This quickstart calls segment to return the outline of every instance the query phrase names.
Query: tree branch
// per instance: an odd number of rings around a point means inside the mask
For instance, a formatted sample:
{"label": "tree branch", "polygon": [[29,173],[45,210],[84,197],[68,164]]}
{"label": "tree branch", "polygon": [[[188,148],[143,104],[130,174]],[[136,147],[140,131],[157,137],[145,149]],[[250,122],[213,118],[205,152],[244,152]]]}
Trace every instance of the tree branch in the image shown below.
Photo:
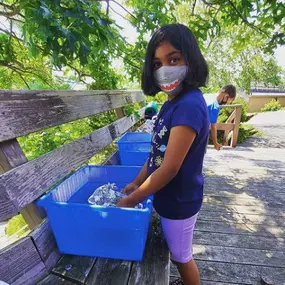
{"label": "tree branch", "polygon": [[194,0],[192,8],[192,15],[194,15],[196,3],[197,0]]}
{"label": "tree branch", "polygon": [[16,70],[12,69],[13,71],[17,73],[22,80],[24,82],[28,89],[31,89],[29,85],[25,79],[22,75],[21,73]]}
{"label": "tree branch", "polygon": [[269,36],[268,34],[254,25],[248,22],[248,21],[241,13],[236,7],[231,0],[228,0],[228,1],[233,8],[241,19],[242,19],[243,22],[253,29],[259,32],[260,33],[265,34],[263,35]]}
{"label": "tree branch", "polygon": [[23,40],[17,37],[14,33],[14,32],[11,33],[7,30],[0,28],[0,32],[1,31],[14,38],[18,40],[19,41],[23,42]]}
{"label": "tree branch", "polygon": [[131,61],[122,55],[119,55],[119,57],[120,57],[125,60],[127,60],[125,61],[129,63],[127,64],[129,64],[133,67],[139,70],[141,70],[139,69],[141,68],[136,65]]}
{"label": "tree branch", "polygon": [[19,14],[20,12],[20,8],[19,6],[15,7],[4,4],[5,5],[1,4],[0,5],[1,5],[5,7],[6,10],[7,6],[10,11],[11,9],[11,12],[6,12],[0,11],[0,15],[6,17],[12,17]]}
{"label": "tree branch", "polygon": [[109,15],[109,11],[110,5],[109,0],[107,0],[107,4],[106,15],[108,16]]}
{"label": "tree branch", "polygon": [[11,20],[24,24],[25,22],[21,20],[11,17],[5,16],[7,19]]}
{"label": "tree branch", "polygon": [[124,16],[116,11],[111,7],[110,6],[110,10],[114,11],[113,12],[121,17],[126,20],[128,21],[130,20],[124,17]]}
{"label": "tree branch", "polygon": [[79,80],[80,81],[86,84],[87,84],[82,78],[82,77],[86,76],[84,77],[88,76],[92,77],[91,75],[84,73],[83,74],[80,70],[68,63],[65,64],[68,66],[77,73]]}
{"label": "tree branch", "polygon": [[114,0],[109,0],[111,1],[118,5],[119,6],[126,12],[136,20],[138,19],[130,12],[122,5],[116,1]]}
{"label": "tree branch", "polygon": [[218,4],[214,4],[209,2],[205,0],[201,0],[205,5],[210,6],[214,6]]}
{"label": "tree branch", "polygon": [[0,64],[1,64],[6,67],[10,69],[14,72],[16,72],[25,84],[29,90],[30,89],[31,89],[29,85],[25,79],[20,72],[19,69],[14,66],[11,65],[3,62],[0,62]]}
{"label": "tree branch", "polygon": [[0,3],[0,5],[7,9],[12,10],[13,12],[14,9],[12,5],[9,5],[4,3]]}
{"label": "tree branch", "polygon": [[23,69],[11,64],[6,63],[2,62],[0,62],[0,64],[3,64],[1,65],[8,67],[6,68],[14,69],[12,70],[24,73],[28,73],[33,75],[37,77],[45,83],[51,87],[52,87],[52,85],[40,75],[28,69],[23,68]]}

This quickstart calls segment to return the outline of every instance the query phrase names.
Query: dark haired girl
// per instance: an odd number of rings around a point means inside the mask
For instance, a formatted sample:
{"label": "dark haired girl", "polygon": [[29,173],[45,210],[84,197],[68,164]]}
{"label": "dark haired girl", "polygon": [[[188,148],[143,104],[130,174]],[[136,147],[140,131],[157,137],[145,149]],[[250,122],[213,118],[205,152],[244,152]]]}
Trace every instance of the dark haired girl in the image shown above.
{"label": "dark haired girl", "polygon": [[160,28],[152,37],[148,45],[142,77],[142,87],[145,94],[152,95],[162,91],[168,94],[168,99],[162,107],[155,124],[152,140],[151,154],[137,178],[123,190],[131,195],[119,201],[118,206],[125,207],[132,207],[147,197],[154,194],[154,206],[161,219],[162,229],[172,257],[172,261],[177,264],[182,280],[177,280],[171,284],[177,284],[196,285],[200,284],[199,272],[192,255],[192,243],[193,233],[198,213],[202,205],[204,180],[202,172],[203,161],[208,138],[209,122],[207,107],[199,87],[205,86],[208,75],[208,68],[205,60],[192,33],[186,26],[178,24],[171,24]]}

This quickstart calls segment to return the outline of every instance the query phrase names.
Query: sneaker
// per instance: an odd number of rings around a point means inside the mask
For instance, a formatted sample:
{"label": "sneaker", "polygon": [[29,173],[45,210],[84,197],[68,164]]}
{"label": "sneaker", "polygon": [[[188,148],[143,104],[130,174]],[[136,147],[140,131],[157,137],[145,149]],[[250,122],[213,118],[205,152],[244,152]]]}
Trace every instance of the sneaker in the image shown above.
{"label": "sneaker", "polygon": [[171,282],[171,283],[168,284],[170,285],[184,285],[183,280],[182,282],[182,278],[181,280],[180,278],[176,280]]}

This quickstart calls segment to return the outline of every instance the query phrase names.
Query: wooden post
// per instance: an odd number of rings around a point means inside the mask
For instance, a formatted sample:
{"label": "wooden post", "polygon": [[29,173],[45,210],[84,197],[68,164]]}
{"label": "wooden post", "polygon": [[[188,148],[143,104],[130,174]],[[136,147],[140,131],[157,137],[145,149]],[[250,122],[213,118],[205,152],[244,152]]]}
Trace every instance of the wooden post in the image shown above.
{"label": "wooden post", "polygon": [[[225,130],[223,140],[223,144],[224,146],[228,146],[229,142],[229,135],[231,131],[229,130]],[[235,108],[234,110],[229,117],[226,122],[227,123],[232,123],[234,121],[236,113],[236,112]]]}
{"label": "wooden post", "polygon": [[234,125],[233,134],[231,142],[231,147],[236,147],[237,145],[239,131],[239,127],[240,123],[242,110],[242,106],[236,106],[235,113]]}
{"label": "wooden post", "polygon": [[[24,154],[17,140],[13,139],[0,143],[0,174],[8,171],[11,169],[23,164],[27,162],[27,159]],[[24,219],[28,225],[30,229],[34,229],[38,225],[40,224],[42,220],[34,204],[30,204],[20,211]]]}
{"label": "wooden post", "polygon": [[116,114],[119,119],[124,117],[125,116],[123,108],[118,108],[116,109],[115,110]]}
{"label": "wooden post", "polygon": [[227,131],[224,131],[223,144],[223,146],[228,146],[228,140],[227,139],[230,131],[229,130],[225,130]]}

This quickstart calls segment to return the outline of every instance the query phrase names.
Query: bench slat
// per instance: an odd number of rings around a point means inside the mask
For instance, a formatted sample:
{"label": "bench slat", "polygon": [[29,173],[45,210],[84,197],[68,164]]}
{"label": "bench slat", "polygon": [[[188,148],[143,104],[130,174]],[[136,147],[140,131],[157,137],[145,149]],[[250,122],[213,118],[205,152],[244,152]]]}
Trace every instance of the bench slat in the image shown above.
{"label": "bench slat", "polygon": [[[70,173],[74,169],[89,159],[104,147],[112,143],[114,139],[120,136],[133,126],[138,121],[134,116],[122,118],[111,124],[95,131],[89,135],[65,145],[32,161],[30,161],[5,173],[0,176],[0,199],[1,203],[0,214],[0,221],[5,220],[39,197],[50,187]],[[13,203],[17,210],[13,207]]]}
{"label": "bench slat", "polygon": [[56,276],[52,274],[50,274],[44,279],[38,283],[36,284],[39,285],[78,285],[78,283],[74,283],[63,278]]}
{"label": "bench slat", "polygon": [[132,103],[144,101],[144,94],[140,91],[0,91],[0,142],[19,137],[48,127],[60,125],[72,121],[124,106]]}
{"label": "bench slat", "polygon": [[57,247],[56,241],[49,223],[48,220],[45,220],[35,230],[31,232],[30,237],[32,238],[35,245],[40,255],[42,260],[46,266],[47,270],[51,270],[57,263],[61,255]]}
{"label": "bench slat", "polygon": [[15,243],[11,246],[0,251],[0,280],[5,282],[9,284],[26,285],[33,285],[42,278],[48,273],[30,237],[26,237]]}
{"label": "bench slat", "polygon": [[[16,139],[12,139],[4,142],[0,142],[0,174],[9,171],[9,170],[18,166],[24,164],[28,161],[19,144]],[[38,225],[40,224],[42,220],[33,204],[31,204],[26,207],[20,211],[20,212],[27,223],[29,225],[30,229],[34,229]]]}

